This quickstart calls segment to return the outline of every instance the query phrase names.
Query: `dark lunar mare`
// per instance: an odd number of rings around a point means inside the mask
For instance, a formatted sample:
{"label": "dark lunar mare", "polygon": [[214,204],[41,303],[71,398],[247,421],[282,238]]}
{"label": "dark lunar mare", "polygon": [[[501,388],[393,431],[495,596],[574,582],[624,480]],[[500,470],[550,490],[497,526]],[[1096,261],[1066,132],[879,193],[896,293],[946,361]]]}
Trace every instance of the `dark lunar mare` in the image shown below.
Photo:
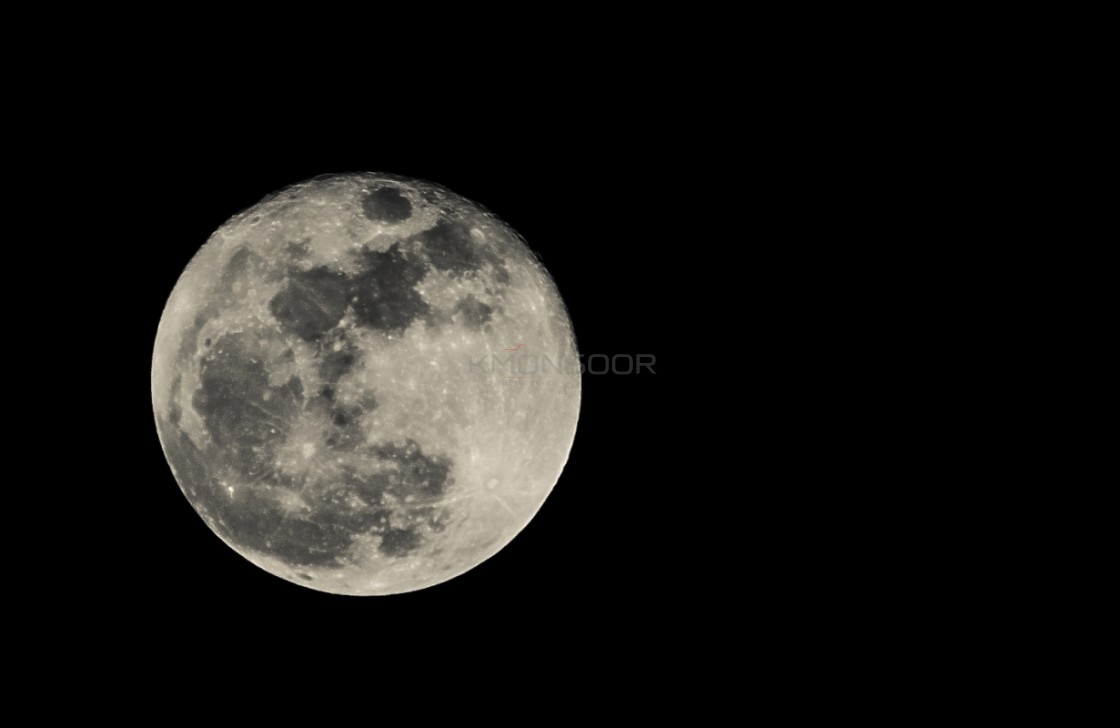
{"label": "dark lunar mare", "polygon": [[349,373],[353,369],[360,359],[360,352],[351,340],[337,328],[332,334],[332,338],[325,339],[317,353],[317,357],[319,361],[319,374],[325,385],[332,386],[338,383],[342,377]]}
{"label": "dark lunar mare", "polygon": [[[361,254],[361,270],[355,275],[350,276],[321,267],[307,271],[293,270],[288,273],[285,287],[270,300],[269,308],[273,317],[286,332],[292,333],[309,342],[329,341],[338,334],[335,328],[346,312],[348,306],[352,306],[356,322],[363,327],[387,333],[400,333],[418,319],[423,318],[432,310],[415,287],[427,275],[428,267],[424,260],[405,251],[399,242],[384,251],[363,250]],[[325,378],[335,380],[353,366],[356,356],[352,345],[343,350],[325,354],[323,363]]]}
{"label": "dark lunar mare", "polygon": [[414,321],[428,314],[431,308],[414,287],[427,275],[427,267],[423,261],[404,251],[399,243],[394,243],[387,251],[375,251],[365,250],[362,254],[363,269],[352,281],[353,306],[357,322],[362,326],[389,333],[401,332]]}
{"label": "dark lunar mare", "polygon": [[[364,248],[359,255],[360,271],[350,275],[323,267],[288,270],[283,289],[270,300],[269,309],[273,317],[286,332],[294,334],[308,342],[323,344],[338,335],[337,325],[351,306],[357,325],[388,334],[400,334],[417,320],[431,321],[431,307],[416,288],[432,268],[455,278],[476,275],[489,265],[493,280],[500,288],[509,283],[508,270],[495,251],[473,239],[467,226],[457,221],[442,220],[431,228],[417,233],[403,243],[399,241],[382,251]],[[479,330],[492,319],[494,309],[471,294],[456,302],[453,313],[465,328]],[[323,375],[327,383],[335,381],[353,366],[357,353],[351,348],[337,350],[323,348]],[[364,204],[381,215],[408,201],[394,188],[382,188],[369,193]],[[249,258],[240,259],[235,255],[227,269],[241,269],[249,265]]]}
{"label": "dark lunar mare", "polygon": [[161,423],[165,436],[166,454],[195,506],[218,534],[236,546],[270,554],[292,565],[313,566],[336,566],[352,544],[355,531],[337,523],[294,518],[283,510],[271,493],[273,486],[266,482],[256,482],[246,486],[239,483],[232,496],[222,484],[222,469],[214,466],[214,448],[200,449],[182,432],[165,421]]}
{"label": "dark lunar mare", "polygon": [[[279,386],[270,385],[263,356],[279,342],[272,333],[238,332],[225,334],[205,348],[200,363],[200,384],[190,403],[204,423],[210,441],[198,446],[180,430],[181,412],[161,422],[167,455],[189,496],[213,528],[232,544],[272,555],[293,566],[341,566],[357,535],[379,535],[379,550],[388,557],[404,557],[425,545],[425,534],[441,529],[444,523],[439,501],[452,484],[452,460],[425,452],[415,440],[366,446],[359,424],[360,418],[377,405],[371,396],[359,404],[337,404],[328,384],[318,393],[306,393],[296,377]],[[317,412],[331,423],[332,433],[325,445],[340,451],[358,452],[369,460],[369,472],[346,471],[337,482],[297,482],[278,473],[274,465],[277,449],[288,435],[293,418]],[[286,509],[280,505],[284,489],[300,491],[311,511]]]}
{"label": "dark lunar mare", "polygon": [[442,220],[433,227],[416,234],[413,239],[419,243],[434,267],[456,278],[479,270],[483,267],[485,260],[478,244],[473,240],[467,227],[463,224],[446,220]]}
{"label": "dark lunar mare", "polygon": [[289,274],[287,286],[270,301],[270,312],[284,328],[307,341],[316,341],[338,324],[346,310],[350,297],[347,278],[341,274],[321,267],[306,271],[295,271]]}
{"label": "dark lunar mare", "polygon": [[212,441],[230,464],[248,478],[256,478],[267,472],[277,447],[288,433],[290,423],[302,407],[302,384],[297,377],[278,387],[270,386],[259,344],[249,333],[232,333],[223,336],[209,347],[200,364],[200,387],[192,397],[192,405],[202,418]]}

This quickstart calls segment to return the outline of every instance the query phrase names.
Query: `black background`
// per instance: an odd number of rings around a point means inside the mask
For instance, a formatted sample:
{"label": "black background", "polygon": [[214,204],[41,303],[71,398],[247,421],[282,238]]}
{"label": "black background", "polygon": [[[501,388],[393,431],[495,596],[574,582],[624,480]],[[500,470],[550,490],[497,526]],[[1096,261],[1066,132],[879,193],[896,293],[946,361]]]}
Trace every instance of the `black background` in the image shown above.
{"label": "black background", "polygon": [[[691,711],[711,703],[678,691],[682,676],[714,690],[740,679],[708,658],[714,652],[735,663],[751,645],[805,630],[802,608],[816,621],[837,595],[806,601],[795,589],[812,578],[789,564],[807,551],[801,513],[816,504],[811,479],[798,469],[828,457],[799,443],[796,423],[817,424],[798,392],[829,368],[773,341],[767,330],[813,342],[812,332],[782,324],[804,304],[797,286],[820,230],[805,235],[806,221],[833,219],[789,192],[799,180],[818,183],[804,158],[818,132],[811,117],[780,103],[757,104],[759,80],[740,80],[736,44],[712,45],[723,57],[684,52],[673,42],[649,34],[656,54],[618,49],[616,61],[566,73],[583,49],[558,51],[550,78],[535,67],[503,79],[415,69],[410,98],[383,84],[386,69],[358,64],[354,76],[298,78],[267,56],[251,74],[203,78],[190,69],[144,75],[144,56],[122,56],[118,70],[94,66],[83,95],[56,93],[69,107],[42,125],[52,159],[27,186],[46,211],[32,218],[48,270],[65,267],[68,277],[26,300],[56,296],[68,339],[48,327],[43,359],[59,405],[46,410],[43,432],[67,439],[62,452],[41,436],[52,473],[40,509],[27,514],[37,549],[47,521],[57,559],[31,562],[57,598],[52,626],[86,656],[124,655],[134,666],[207,663],[276,677],[279,691],[317,671],[334,684],[342,666],[357,661],[357,674],[440,686],[498,662],[544,688],[553,707],[590,684],[613,694],[628,680],[646,707],[685,698]],[[583,354],[653,354],[656,375],[584,375],[579,424],[567,467],[537,515],[505,549],[465,574],[419,592],[381,597],[333,596],[287,582],[250,564],[212,534],[185,498],[166,463],[155,428],[150,390],[152,348],[163,305],[190,258],[226,219],[285,186],[326,172],[379,171],[431,180],[487,207],[521,234],[557,282]],[[189,683],[211,689],[209,668]],[[763,398],[780,402],[759,413]],[[770,372],[755,371],[764,354]]]}
{"label": "black background", "polygon": [[[226,634],[270,642],[285,630],[317,625],[364,634],[392,624],[380,640],[461,638],[516,649],[520,640],[631,640],[645,645],[691,639],[698,607],[705,614],[726,582],[709,582],[713,560],[723,559],[722,490],[734,487],[704,474],[718,451],[711,438],[725,427],[692,407],[698,398],[710,406],[713,395],[696,395],[696,360],[714,347],[703,328],[715,313],[709,303],[713,259],[702,248],[725,241],[728,187],[716,173],[718,152],[692,135],[638,134],[632,117],[585,132],[560,120],[547,126],[516,119],[494,128],[444,126],[412,128],[402,120],[367,121],[341,128],[296,128],[269,135],[251,127],[212,130],[204,143],[172,132],[125,145],[112,191],[130,222],[119,230],[131,260],[113,269],[106,294],[126,317],[128,360],[111,367],[116,386],[129,394],[105,428],[106,452],[120,451],[126,474],[96,504],[104,525],[99,537],[105,561],[129,566],[98,572],[98,590],[137,616],[157,614],[175,636]],[[581,354],[653,354],[655,374],[585,375],[577,436],[560,481],[530,524],[501,552],[462,576],[419,592],[367,599],[326,594],[289,583],[250,564],[212,534],[185,499],[164,459],[153,422],[149,391],[151,350],[163,304],[190,257],[227,218],[285,185],[325,173],[369,170],[429,179],[487,207],[521,233],[553,276],[571,315]],[[649,624],[657,624],[657,639],[650,642]]]}
{"label": "black background", "polygon": [[[451,30],[459,43],[437,44],[426,27],[371,26],[325,9],[331,27],[276,36],[261,28],[177,32],[177,22],[136,31],[132,20],[110,18],[120,37],[72,22],[85,39],[68,58],[54,23],[13,66],[7,161],[31,160],[32,172],[8,171],[21,192],[9,213],[32,228],[26,244],[48,260],[30,269],[9,264],[16,359],[24,360],[20,324],[37,334],[26,391],[43,422],[16,457],[12,494],[33,493],[36,508],[8,508],[20,535],[16,581],[31,571],[58,599],[25,589],[12,594],[46,622],[30,641],[55,669],[81,654],[104,674],[107,656],[138,667],[206,660],[207,668],[182,685],[212,706],[214,665],[274,676],[273,693],[319,670],[335,683],[344,656],[373,679],[396,675],[438,688],[483,662],[558,668],[570,681],[529,679],[549,686],[547,710],[586,690],[588,672],[608,691],[638,674],[634,704],[658,710],[691,675],[706,688],[687,708],[709,706],[713,686],[752,699],[756,676],[738,670],[743,659],[797,690],[791,703],[832,705],[806,681],[830,635],[852,635],[822,671],[827,683],[854,672],[847,661],[865,654],[862,626],[906,610],[907,595],[869,593],[853,575],[884,553],[902,556],[871,576],[888,587],[914,569],[896,540],[866,527],[884,507],[879,493],[858,485],[893,440],[912,435],[903,416],[868,414],[867,393],[906,356],[865,357],[858,329],[905,298],[873,290],[887,250],[888,279],[909,287],[912,273],[896,257],[944,211],[906,209],[911,197],[927,197],[910,175],[939,167],[923,156],[946,129],[914,123],[941,104],[892,52],[865,49],[866,69],[845,63],[860,38],[813,13],[787,26],[732,22],[709,11],[625,14],[618,26],[575,8],[548,11],[543,28]],[[320,173],[384,171],[430,179],[490,208],[521,233],[557,280],[583,353],[651,352],[658,358],[655,377],[585,377],[581,416],[570,462],[538,515],[509,546],[469,573],[418,593],[363,599],[322,594],[285,582],[247,563],[208,530],[176,485],[156,438],[149,391],[152,346],[162,306],[191,255],[230,216],[278,188]],[[897,493],[935,456],[886,463],[888,521],[903,532],[939,494],[900,511]],[[912,326],[904,311],[871,332],[885,343]],[[924,375],[890,392],[901,412]],[[882,665],[908,680],[907,660],[888,658]],[[804,34],[813,21],[843,49]],[[859,415],[894,433],[865,435]],[[951,209],[953,187],[927,196]],[[866,554],[850,554],[853,536],[866,542]],[[490,707],[503,682],[477,698]],[[920,94],[914,104],[897,104],[907,89]],[[927,629],[925,616],[901,632]],[[43,634],[65,649],[44,649]],[[351,25],[362,40],[340,38]]]}
{"label": "black background", "polygon": [[[165,679],[165,664],[206,667],[173,686],[185,701],[213,705],[216,690],[245,693],[219,669],[274,678],[269,699],[308,697],[299,687],[318,672],[333,684],[357,660],[356,674],[371,677],[375,701],[386,676],[440,688],[481,666],[499,662],[549,692],[546,711],[594,685],[604,693],[630,681],[634,706],[685,700],[693,718],[724,687],[737,697],[745,679],[735,663],[765,639],[793,662],[804,659],[790,644],[845,600],[847,587],[805,596],[806,568],[843,541],[828,535],[816,544],[805,531],[833,517],[837,456],[813,446],[851,425],[810,399],[837,374],[837,357],[821,330],[834,313],[838,287],[814,300],[807,289],[840,268],[851,247],[841,239],[866,234],[842,217],[879,200],[819,204],[857,184],[862,148],[843,121],[847,117],[871,135],[894,122],[892,114],[864,121],[841,68],[835,94],[819,94],[834,59],[807,62],[791,83],[788,69],[803,62],[796,44],[777,48],[754,43],[774,30],[701,13],[625,13],[617,26],[576,8],[549,12],[544,25],[520,31],[451,28],[458,44],[433,43],[429,27],[371,26],[325,8],[331,27],[275,37],[262,27],[179,33],[178,21],[136,31],[134,23],[113,19],[120,37],[74,24],[89,40],[64,61],[53,38],[13,67],[9,175],[21,192],[10,210],[45,261],[30,269],[9,265],[11,288],[21,296],[8,321],[38,337],[25,392],[43,424],[27,438],[28,452],[14,453],[39,503],[8,509],[22,530],[20,575],[30,572],[50,589],[14,595],[46,622],[41,635],[64,647],[58,654],[31,641],[54,667],[79,654],[104,675],[111,658]],[[581,353],[653,353],[655,376],[584,376],[582,409],[571,458],[543,509],[505,549],[465,575],[416,593],[363,598],[326,595],[284,581],[252,566],[213,535],[190,506],[167,468],[151,416],[151,352],[165,300],[190,257],[231,216],[271,192],[323,172],[378,171],[429,179],[488,207],[523,235],[554,277],[572,319]],[[505,680],[477,694],[491,714]],[[709,693],[696,700],[678,688],[692,677]],[[553,28],[551,15],[564,15],[579,28]],[[339,37],[352,24],[360,42]]]}

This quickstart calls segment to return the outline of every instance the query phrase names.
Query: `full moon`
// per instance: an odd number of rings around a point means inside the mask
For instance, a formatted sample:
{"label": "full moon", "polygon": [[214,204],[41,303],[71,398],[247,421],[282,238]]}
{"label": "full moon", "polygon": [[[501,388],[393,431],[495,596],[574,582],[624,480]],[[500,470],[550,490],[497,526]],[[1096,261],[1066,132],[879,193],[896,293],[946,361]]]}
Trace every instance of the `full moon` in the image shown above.
{"label": "full moon", "polygon": [[210,529],[233,550],[270,574],[313,589],[339,594],[378,595],[419,590],[461,575],[502,549],[528,524],[557,482],[573,444],[580,403],[579,363],[571,322],[552,278],[515,231],[482,207],[436,184],[389,174],[327,175],[292,185],[236,215],[219,228],[193,257],[170,294],[156,333],[151,381],[155,422],[164,452],[182,492]]}

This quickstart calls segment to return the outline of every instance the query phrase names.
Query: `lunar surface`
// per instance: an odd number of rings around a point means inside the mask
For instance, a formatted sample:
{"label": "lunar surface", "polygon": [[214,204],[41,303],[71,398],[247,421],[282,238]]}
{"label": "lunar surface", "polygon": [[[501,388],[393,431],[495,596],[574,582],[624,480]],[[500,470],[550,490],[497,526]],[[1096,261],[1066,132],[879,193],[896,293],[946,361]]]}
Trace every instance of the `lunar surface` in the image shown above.
{"label": "lunar surface", "polygon": [[503,548],[533,517],[559,478],[573,442],[581,398],[577,353],[570,320],[551,277],[514,231],[486,210],[438,185],[384,174],[345,174],[320,177],[291,186],[228,220],[203,246],[180,277],[163,311],[154,347],[152,387],[156,424],[166,457],[184,494],[208,526],[232,549],[269,573],[316,590],[370,596],[416,590],[459,576]]}

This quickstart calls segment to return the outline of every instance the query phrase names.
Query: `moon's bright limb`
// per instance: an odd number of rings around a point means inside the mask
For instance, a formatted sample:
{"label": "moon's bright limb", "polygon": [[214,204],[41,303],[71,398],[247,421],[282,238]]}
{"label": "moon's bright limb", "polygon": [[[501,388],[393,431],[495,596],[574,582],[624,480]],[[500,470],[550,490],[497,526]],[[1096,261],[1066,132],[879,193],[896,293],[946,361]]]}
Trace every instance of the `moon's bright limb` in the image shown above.
{"label": "moon's bright limb", "polygon": [[154,348],[152,385],[155,419],[165,454],[184,493],[211,529],[236,551],[268,572],[314,589],[345,594],[385,594],[420,589],[457,576],[497,552],[528,523],[557,481],[573,441],[580,399],[577,352],[569,318],[551,278],[513,230],[477,205],[437,185],[388,175],[350,174],[320,177],[290,187],[229,220],[209,239],[183,272],[163,311]]}

